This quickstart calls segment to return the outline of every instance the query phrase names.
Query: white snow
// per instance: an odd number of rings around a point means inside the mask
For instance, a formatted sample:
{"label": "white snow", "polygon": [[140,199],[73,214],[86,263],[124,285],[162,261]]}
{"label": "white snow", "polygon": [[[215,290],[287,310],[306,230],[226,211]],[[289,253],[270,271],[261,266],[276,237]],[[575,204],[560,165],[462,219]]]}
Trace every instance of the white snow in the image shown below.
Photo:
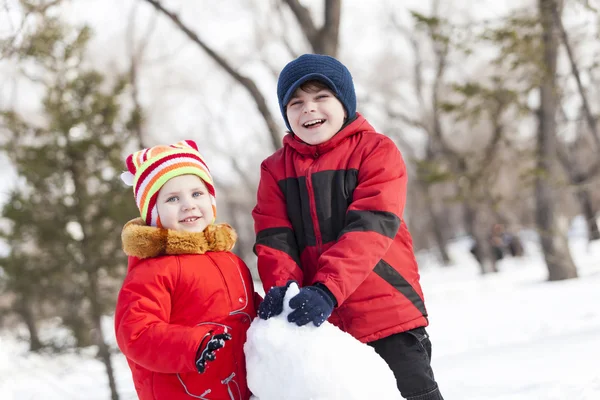
{"label": "white snow", "polygon": [[[500,262],[500,273],[482,277],[468,252],[469,240],[461,240],[451,245],[450,251],[456,265],[443,269],[429,258],[421,257],[422,281],[431,323],[428,329],[433,345],[433,368],[445,400],[565,400],[600,400],[600,362],[597,354],[600,342],[600,243],[589,244],[580,236],[571,238],[571,249],[580,274],[580,279],[557,282],[546,282],[547,273],[536,244],[532,241],[527,241],[527,255],[521,259],[508,258]],[[93,357],[94,349],[87,349],[80,354],[56,355],[27,354],[26,345],[7,332],[0,334],[0,400],[22,399],[67,400],[72,399],[109,400],[108,387],[103,365]],[[129,370],[122,356],[116,355],[114,359],[121,399],[136,399]],[[110,319],[106,326],[110,333]]]}
{"label": "white snow", "polygon": [[291,284],[287,291],[284,300],[284,310],[280,315],[267,320],[255,319],[248,332],[248,339],[244,348],[247,362],[249,388],[259,400],[355,400],[374,399],[401,400],[394,375],[382,358],[370,347],[326,321],[321,327],[315,327],[312,323],[299,327],[286,321],[291,310],[288,303],[299,291],[297,284]]}

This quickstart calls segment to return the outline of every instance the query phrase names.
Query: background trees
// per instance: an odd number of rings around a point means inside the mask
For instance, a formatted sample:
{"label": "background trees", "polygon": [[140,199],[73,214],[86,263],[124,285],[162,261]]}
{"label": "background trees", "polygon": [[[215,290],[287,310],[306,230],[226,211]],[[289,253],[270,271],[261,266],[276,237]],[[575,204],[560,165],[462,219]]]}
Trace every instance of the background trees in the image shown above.
{"label": "background trees", "polygon": [[[493,224],[500,223],[515,235],[522,228],[538,232],[551,280],[577,277],[577,270],[570,257],[566,235],[573,216],[585,215],[590,241],[599,239],[597,216],[600,203],[600,135],[597,121],[600,86],[598,12],[589,2],[545,0],[527,3],[517,2],[486,17],[476,1],[465,7],[458,2],[362,2],[358,0],[295,0],[192,2],[157,0],[98,1],[0,0],[0,145],[7,167],[0,227],[6,250],[0,260],[1,303],[5,325],[16,319],[27,327],[31,349],[97,345],[110,377],[110,351],[102,326],[102,316],[110,314],[126,266],[119,239],[121,224],[138,214],[129,191],[118,179],[126,153],[139,147],[189,138],[198,140],[216,178],[220,220],[234,224],[241,238],[235,249],[252,267],[254,236],[250,212],[254,204],[260,161],[280,146],[284,132],[275,95],[277,73],[290,59],[308,51],[338,56],[354,74],[360,110],[377,128],[397,141],[410,170],[409,201],[405,217],[413,235],[416,249],[436,249],[444,265],[452,265],[446,242],[465,235],[472,237],[482,274],[499,270],[489,241]],[[46,321],[57,321],[71,332],[70,342],[45,338],[43,331]]]}
{"label": "background trees", "polygon": [[[123,161],[122,156],[127,146],[135,143],[134,121],[129,119],[123,94],[127,84],[122,77],[116,76],[109,79],[86,63],[84,54],[92,32],[86,27],[72,28],[53,15],[51,6],[42,12],[46,13],[19,37],[12,56],[28,67],[27,79],[40,89],[42,99],[40,113],[33,118],[5,108],[1,113],[3,140],[2,148],[16,169],[19,179],[2,211],[4,228],[3,236],[10,247],[10,253],[0,260],[5,288],[13,297],[13,309],[28,327],[32,351],[47,346],[60,348],[98,346],[98,357],[105,363],[113,400],[118,397],[113,374],[109,347],[101,318],[114,310],[115,296],[125,270],[125,257],[121,249],[119,232],[122,224],[138,212],[131,201],[131,194],[118,180]],[[61,324],[72,333],[73,342],[57,343],[55,337],[45,343],[39,338],[38,323],[51,317],[58,317]]]}

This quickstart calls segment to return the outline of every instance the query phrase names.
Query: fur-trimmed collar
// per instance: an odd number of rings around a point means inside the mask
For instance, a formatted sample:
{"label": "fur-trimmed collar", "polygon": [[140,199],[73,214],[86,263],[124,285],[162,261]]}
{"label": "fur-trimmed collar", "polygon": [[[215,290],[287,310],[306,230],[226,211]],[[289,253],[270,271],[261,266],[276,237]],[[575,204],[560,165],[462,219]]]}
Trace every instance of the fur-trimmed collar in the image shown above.
{"label": "fur-trimmed collar", "polygon": [[228,251],[232,249],[238,236],[231,226],[227,224],[210,225],[202,232],[192,233],[147,226],[140,217],[128,222],[123,228],[121,237],[124,252],[129,256],[137,257],[141,259],[163,255],[184,254],[203,254],[209,251]]}

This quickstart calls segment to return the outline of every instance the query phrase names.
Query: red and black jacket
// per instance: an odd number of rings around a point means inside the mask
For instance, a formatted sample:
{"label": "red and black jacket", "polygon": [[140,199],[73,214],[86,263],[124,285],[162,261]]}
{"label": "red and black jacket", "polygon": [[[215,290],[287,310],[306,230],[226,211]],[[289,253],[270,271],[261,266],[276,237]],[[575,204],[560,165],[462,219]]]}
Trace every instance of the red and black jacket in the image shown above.
{"label": "red and black jacket", "polygon": [[369,342],[400,332],[427,325],[428,321],[410,234],[401,219],[406,201],[407,176],[405,164],[397,147],[389,138],[376,132],[359,113],[357,118],[328,141],[315,146],[304,143],[291,133],[284,137],[284,147],[263,161],[256,205],[253,211],[256,236],[255,250],[258,257],[258,269],[265,291],[274,286],[281,286],[292,278],[304,286],[319,282],[327,286],[336,299],[338,304],[329,321],[363,342]]}

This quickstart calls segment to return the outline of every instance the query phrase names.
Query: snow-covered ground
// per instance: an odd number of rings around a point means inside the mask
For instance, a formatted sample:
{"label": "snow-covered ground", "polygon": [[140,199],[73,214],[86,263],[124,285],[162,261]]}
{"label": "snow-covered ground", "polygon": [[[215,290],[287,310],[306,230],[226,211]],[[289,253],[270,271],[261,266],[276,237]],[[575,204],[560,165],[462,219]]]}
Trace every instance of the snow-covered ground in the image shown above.
{"label": "snow-covered ground", "polygon": [[[521,259],[505,259],[500,264],[501,273],[482,277],[467,250],[470,242],[462,240],[452,244],[450,251],[457,266],[442,268],[425,258],[421,260],[422,280],[431,321],[429,329],[433,344],[433,368],[446,400],[520,400],[543,399],[600,400],[600,362],[597,354],[600,342],[600,242],[590,246],[578,235],[571,240],[572,253],[579,268],[580,279],[552,283],[545,281],[547,273],[534,242],[527,242],[527,255]],[[93,348],[78,355],[45,356],[26,353],[26,345],[4,331],[0,336],[0,400],[24,399],[67,400],[72,399],[107,400],[109,396],[103,364],[93,358]],[[118,387],[122,399],[136,399],[127,364],[121,355],[114,358]]]}
{"label": "snow-covered ground", "polygon": [[[572,254],[579,268],[580,279],[558,282],[546,282],[547,272],[535,247],[527,246],[528,255],[524,260],[510,259],[502,260],[500,274],[481,277],[471,273],[475,267],[470,260],[464,260],[464,266],[442,270],[437,269],[424,272],[423,277],[431,320],[430,332],[434,346],[433,356],[434,370],[446,399],[499,400],[565,399],[580,400],[600,399],[600,361],[597,354],[600,345],[600,242],[590,246],[582,239],[571,239]],[[460,253],[459,258],[467,258],[468,254]]]}

